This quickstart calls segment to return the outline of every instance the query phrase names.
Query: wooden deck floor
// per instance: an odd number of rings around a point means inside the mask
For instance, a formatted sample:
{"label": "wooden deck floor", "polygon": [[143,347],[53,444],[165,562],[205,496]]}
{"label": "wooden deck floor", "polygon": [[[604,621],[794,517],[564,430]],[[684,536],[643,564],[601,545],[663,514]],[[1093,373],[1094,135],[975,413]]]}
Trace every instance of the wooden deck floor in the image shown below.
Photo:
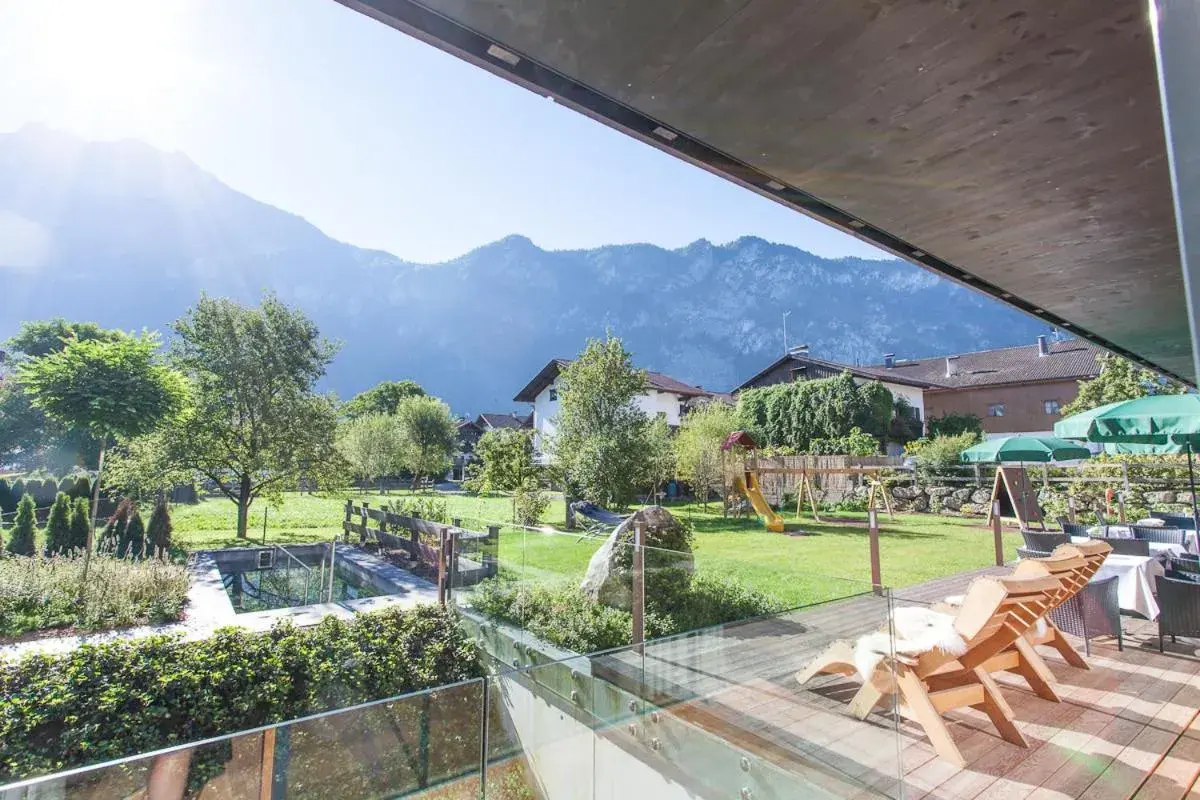
{"label": "wooden deck floor", "polygon": [[[655,700],[665,708],[736,741],[742,747],[848,796],[926,798],[1200,798],[1200,718],[1200,661],[1195,640],[1182,641],[1159,654],[1156,623],[1127,619],[1125,650],[1119,653],[1114,639],[1092,640],[1091,671],[1069,668],[1054,651],[1042,648],[1064,702],[1052,703],[1034,696],[1016,677],[997,676],[1030,748],[1024,749],[1001,740],[982,713],[971,710],[950,713],[951,731],[969,765],[961,770],[936,757],[919,727],[879,711],[863,722],[848,715],[846,704],[859,685],[854,679],[826,675],[800,688],[793,674],[834,639],[855,637],[878,627],[888,612],[887,600],[869,595],[797,612],[783,618],[749,622],[725,630],[647,645],[643,673]],[[896,603],[931,601],[962,592],[976,575],[1009,572],[1001,568],[959,575],[899,591]],[[609,665],[618,672],[629,663]]]}

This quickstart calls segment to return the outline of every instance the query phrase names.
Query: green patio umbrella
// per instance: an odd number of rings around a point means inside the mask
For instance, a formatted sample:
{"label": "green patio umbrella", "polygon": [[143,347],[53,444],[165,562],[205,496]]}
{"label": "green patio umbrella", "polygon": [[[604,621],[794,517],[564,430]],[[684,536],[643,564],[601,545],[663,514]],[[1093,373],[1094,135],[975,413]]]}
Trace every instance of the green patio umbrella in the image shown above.
{"label": "green patio umbrella", "polygon": [[1010,436],[990,439],[966,449],[961,453],[960,458],[964,463],[1025,462],[1043,463],[1057,461],[1085,459],[1091,456],[1090,450],[1074,442],[1059,438],[1046,436]]}
{"label": "green patio umbrella", "polygon": [[[1075,442],[1049,436],[1028,435],[991,438],[964,450],[960,455],[960,460],[965,463],[1016,463],[1021,464],[1029,462],[1041,463],[1085,459],[1091,457],[1091,451]],[[1026,507],[1026,497],[1022,489],[1021,504],[1024,513]]]}
{"label": "green patio umbrella", "polygon": [[1187,454],[1189,481],[1193,504],[1193,519],[1200,529],[1200,514],[1195,497],[1196,485],[1192,451],[1200,444],[1200,395],[1194,394],[1175,395],[1155,395],[1112,403],[1074,415],[1056,423],[1055,434],[1061,437],[1115,445],[1139,445],[1167,449],[1173,446],[1181,446]]}

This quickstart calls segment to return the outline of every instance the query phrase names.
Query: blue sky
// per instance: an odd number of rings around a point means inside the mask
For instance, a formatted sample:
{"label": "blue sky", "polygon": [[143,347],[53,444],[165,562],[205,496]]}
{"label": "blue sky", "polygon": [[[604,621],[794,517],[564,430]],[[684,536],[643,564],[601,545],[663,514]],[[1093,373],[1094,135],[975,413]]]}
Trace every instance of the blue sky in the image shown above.
{"label": "blue sky", "polygon": [[92,139],[137,138],[167,150],[180,150],[231,186],[256,198],[303,216],[335,238],[418,261],[441,261],[511,233],[526,234],[542,247],[560,249],[624,242],[650,242],[675,248],[702,237],[721,243],[748,234],[799,246],[824,256],[885,257],[879,250],[672,158],[328,0],[0,0],[0,132],[38,122]]}

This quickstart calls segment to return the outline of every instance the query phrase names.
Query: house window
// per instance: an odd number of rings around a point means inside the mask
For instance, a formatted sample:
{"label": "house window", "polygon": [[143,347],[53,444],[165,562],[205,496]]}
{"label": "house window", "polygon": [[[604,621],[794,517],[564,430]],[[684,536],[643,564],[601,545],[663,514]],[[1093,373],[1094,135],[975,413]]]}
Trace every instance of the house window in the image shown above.
{"label": "house window", "polygon": [[808,376],[808,370],[807,366],[800,366],[790,369],[790,378],[792,381],[807,380]]}
{"label": "house window", "polygon": [[988,405],[988,417],[1001,417],[1005,416],[1005,405],[1002,403],[997,403]]}
{"label": "house window", "polygon": [[558,400],[557,390],[554,388],[550,388],[549,393],[549,401],[554,402]]}
{"label": "house window", "polygon": [[687,407],[686,403],[680,403],[679,406],[678,413],[681,418],[686,415],[687,411]]}
{"label": "house window", "polygon": [[1060,415],[1060,404],[1058,400],[1044,400],[1044,412],[1048,415]]}

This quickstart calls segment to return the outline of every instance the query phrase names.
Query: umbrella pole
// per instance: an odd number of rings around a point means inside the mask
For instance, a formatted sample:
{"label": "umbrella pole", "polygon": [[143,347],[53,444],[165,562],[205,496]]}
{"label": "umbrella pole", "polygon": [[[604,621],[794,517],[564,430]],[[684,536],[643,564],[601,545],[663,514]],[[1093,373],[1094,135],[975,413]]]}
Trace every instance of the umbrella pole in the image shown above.
{"label": "umbrella pole", "polygon": [[1197,505],[1195,493],[1196,493],[1196,487],[1193,463],[1193,449],[1190,441],[1188,441],[1187,446],[1188,469],[1190,490],[1192,495],[1193,515],[1194,524],[1199,532],[1200,530],[1200,512]]}

